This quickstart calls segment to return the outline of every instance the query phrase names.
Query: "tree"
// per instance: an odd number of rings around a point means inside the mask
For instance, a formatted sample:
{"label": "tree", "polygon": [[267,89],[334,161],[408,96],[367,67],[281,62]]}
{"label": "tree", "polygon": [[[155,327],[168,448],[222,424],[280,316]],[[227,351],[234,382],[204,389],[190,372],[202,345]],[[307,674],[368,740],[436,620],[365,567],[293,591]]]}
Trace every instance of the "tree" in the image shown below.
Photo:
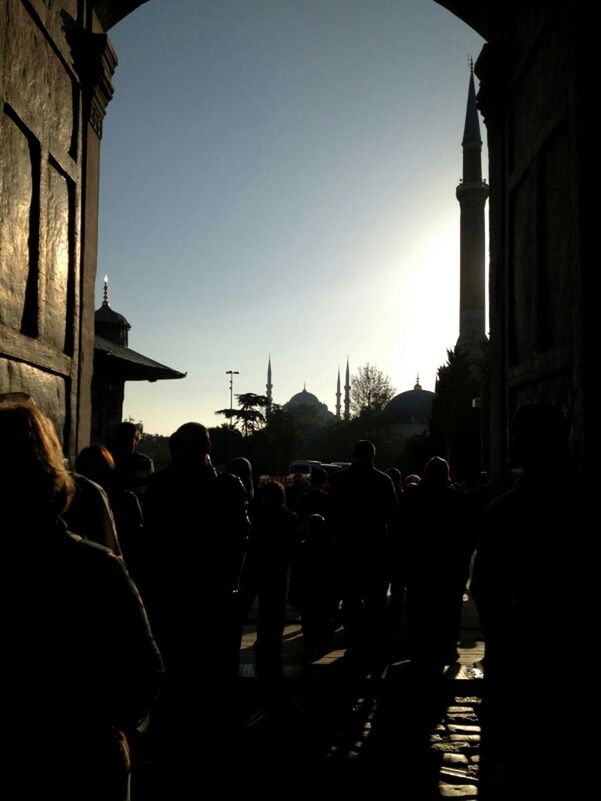
{"label": "tree", "polygon": [[380,413],[396,393],[389,377],[387,376],[374,365],[367,363],[359,368],[351,380],[351,409],[354,415],[359,416],[368,413]]}
{"label": "tree", "polygon": [[262,410],[266,409],[269,404],[269,399],[265,396],[252,393],[244,393],[236,395],[240,409],[225,409],[217,410],[215,414],[221,414],[240,428],[245,437],[252,436],[254,432],[261,428],[265,423],[265,415]]}
{"label": "tree", "polygon": [[482,426],[485,422],[486,409],[475,408],[473,402],[475,398],[483,398],[487,384],[487,351],[483,348],[482,362],[478,365],[473,364],[461,350],[453,349],[447,351],[448,361],[438,369],[434,400],[432,408],[430,428],[431,439],[439,454],[445,456],[451,465],[452,475],[462,480],[472,480],[484,466],[486,456],[482,454],[483,437]]}
{"label": "tree", "polygon": [[272,403],[266,425],[254,435],[251,442],[252,450],[251,459],[256,476],[263,474],[275,475],[287,473],[288,466],[296,454],[299,444],[300,435],[296,420],[288,414],[276,404]]}

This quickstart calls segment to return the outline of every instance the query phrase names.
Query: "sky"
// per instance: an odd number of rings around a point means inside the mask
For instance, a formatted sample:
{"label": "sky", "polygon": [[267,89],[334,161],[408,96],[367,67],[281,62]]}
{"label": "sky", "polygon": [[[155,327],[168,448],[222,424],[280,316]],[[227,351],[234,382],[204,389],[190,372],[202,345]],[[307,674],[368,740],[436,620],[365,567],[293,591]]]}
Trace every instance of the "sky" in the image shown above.
{"label": "sky", "polygon": [[[413,388],[418,372],[423,388],[433,390],[437,371],[459,335],[459,207],[454,193],[461,174],[461,145],[469,79],[468,58],[478,56],[484,40],[433,0],[150,0],[109,32],[119,62],[113,81],[115,92],[104,123],[101,163],[100,234],[95,306],[101,304],[104,274],[108,274],[110,305],[130,321],[129,347],[188,375],[184,380],[126,383],[124,416],[142,422],[147,433],[169,434],[189,419],[213,426],[225,421],[213,413],[230,405],[229,370],[235,370],[234,393],[265,393],[267,361],[271,354],[274,402],[282,404],[305,386],[334,412],[337,370],[343,374],[348,356],[352,373],[369,361],[389,376],[397,392]],[[488,153],[483,147],[484,175]]]}

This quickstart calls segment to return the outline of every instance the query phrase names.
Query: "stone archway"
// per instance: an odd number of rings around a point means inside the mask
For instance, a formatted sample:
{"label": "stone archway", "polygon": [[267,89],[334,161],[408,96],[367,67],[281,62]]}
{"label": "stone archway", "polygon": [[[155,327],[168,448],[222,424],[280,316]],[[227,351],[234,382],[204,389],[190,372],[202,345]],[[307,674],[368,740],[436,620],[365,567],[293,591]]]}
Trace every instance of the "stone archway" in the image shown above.
{"label": "stone archway", "polygon": [[[594,377],[600,354],[595,322],[598,288],[593,259],[592,205],[583,188],[596,185],[595,146],[586,126],[588,76],[594,74],[592,31],[584,3],[537,2],[480,4],[471,0],[439,0],[442,5],[488,39],[475,68],[481,82],[480,103],[488,130],[490,164],[491,456],[500,482],[507,459],[506,422],[511,410],[524,401],[543,398],[554,401],[573,421],[573,454],[586,465],[596,467],[593,454],[599,434],[599,394]],[[111,76],[117,62],[107,37],[109,28],[141,4],[141,0],[64,0],[60,3],[40,0],[0,0],[2,68],[1,167],[2,217],[0,267],[0,381],[2,390],[25,390],[41,399],[64,435],[66,450],[72,454],[89,441],[93,321],[93,293],[96,265],[99,154],[103,113],[112,95]]]}

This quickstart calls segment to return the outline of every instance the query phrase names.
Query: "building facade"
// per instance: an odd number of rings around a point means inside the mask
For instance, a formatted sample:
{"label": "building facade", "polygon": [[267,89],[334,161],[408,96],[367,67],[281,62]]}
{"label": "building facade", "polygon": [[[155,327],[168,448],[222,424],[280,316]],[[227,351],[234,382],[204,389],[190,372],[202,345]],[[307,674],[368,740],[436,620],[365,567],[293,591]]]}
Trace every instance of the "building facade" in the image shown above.
{"label": "building facade", "polygon": [[94,288],[97,250],[99,153],[104,113],[113,93],[111,79],[117,60],[107,36],[108,29],[139,4],[133,0],[61,0],[0,0],[0,391],[28,393],[53,419],[68,455],[74,456],[90,439],[94,327]]}

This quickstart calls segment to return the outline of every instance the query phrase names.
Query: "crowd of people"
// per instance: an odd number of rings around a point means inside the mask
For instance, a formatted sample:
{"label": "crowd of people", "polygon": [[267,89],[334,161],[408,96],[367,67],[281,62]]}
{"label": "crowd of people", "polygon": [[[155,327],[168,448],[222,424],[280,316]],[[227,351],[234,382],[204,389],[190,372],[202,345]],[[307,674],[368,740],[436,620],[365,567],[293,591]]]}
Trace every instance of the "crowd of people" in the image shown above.
{"label": "crowd of people", "polygon": [[[9,695],[6,705],[11,757],[0,781],[16,780],[21,789],[14,799],[33,799],[55,788],[62,799],[128,799],[128,744],[148,722],[157,729],[156,756],[173,773],[200,719],[224,720],[223,710],[234,702],[243,623],[253,611],[257,616],[256,673],[270,683],[282,676],[281,654],[287,604],[295,607],[301,617],[307,665],[330,650],[335,629],[342,627],[348,676],[361,675],[389,661],[398,644],[399,620],[406,621],[406,654],[417,674],[432,678],[458,659],[462,606],[469,578],[486,640],[486,668],[497,687],[515,687],[515,653],[530,655],[532,674],[553,678],[560,632],[573,623],[575,608],[591,675],[598,635],[592,610],[596,608],[597,538],[591,527],[591,501],[574,472],[557,480],[567,447],[568,428],[559,412],[541,405],[519,409],[514,421],[514,451],[524,475],[512,490],[493,501],[485,480],[470,491],[452,481],[448,462],[440,457],[431,458],[421,476],[378,470],[374,445],[365,439],[356,443],[350,466],[330,476],[314,467],[309,485],[268,482],[256,487],[248,459],[233,459],[229,472],[219,474],[211,464],[209,431],[198,423],[185,423],[170,436],[171,462],[156,473],[150,459],[137,451],[139,432],[133,423],[120,423],[107,445],[85,448],[68,470],[53,424],[33,402],[0,403],[1,490],[5,522],[5,647]],[[26,770],[34,752],[36,773]]]}

